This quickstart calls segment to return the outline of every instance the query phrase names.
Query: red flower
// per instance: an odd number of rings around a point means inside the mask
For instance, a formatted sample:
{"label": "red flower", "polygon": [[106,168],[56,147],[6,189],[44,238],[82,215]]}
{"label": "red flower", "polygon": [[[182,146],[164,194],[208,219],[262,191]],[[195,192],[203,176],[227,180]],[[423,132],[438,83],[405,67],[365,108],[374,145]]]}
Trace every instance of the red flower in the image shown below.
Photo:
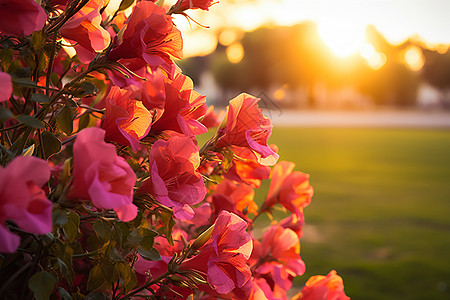
{"label": "red flower", "polygon": [[135,152],[138,148],[140,139],[146,136],[150,130],[152,119],[152,115],[144,106],[143,102],[133,99],[133,92],[124,90],[117,87],[113,87],[104,100],[106,106],[105,115],[102,123],[102,127],[106,132],[105,140],[109,141],[113,141],[123,145],[131,145],[131,146]]}
{"label": "red flower", "polygon": [[84,63],[88,63],[95,57],[95,53],[105,50],[108,46],[111,40],[110,35],[103,27],[101,27],[102,18],[99,12],[103,5],[103,0],[90,0],[87,4],[63,25],[60,30],[61,35],[68,40],[76,42],[75,48],[79,59]]}
{"label": "red flower", "polygon": [[189,136],[197,135],[206,132],[207,128],[202,125],[198,120],[206,111],[206,107],[204,107],[205,97],[200,95],[192,90],[193,86],[192,81],[189,77],[185,76],[180,73],[177,73],[173,81],[167,79],[165,85],[165,94],[166,98],[164,106],[164,110],[161,116],[152,126],[151,132],[155,132],[167,130],[171,130]]}
{"label": "red flower", "polygon": [[270,167],[259,164],[256,156],[250,149],[242,147],[232,147],[232,151],[238,158],[233,160],[232,166],[225,175],[225,177],[236,181],[241,181],[246,183],[256,188],[260,188],[261,180],[270,178]]}
{"label": "red flower", "polygon": [[214,215],[217,217],[222,210],[226,210],[234,213],[244,218],[249,213],[256,214],[258,209],[257,204],[253,201],[254,195],[254,191],[252,187],[244,183],[239,183],[228,179],[224,179],[219,185],[217,185],[216,189],[212,196],[212,201],[214,209]]}
{"label": "red flower", "polygon": [[172,57],[182,59],[182,40],[180,31],[174,27],[170,16],[166,15],[165,9],[149,1],[141,1],[135,6],[126,26],[123,36],[118,39],[118,44],[110,53],[108,57],[111,60],[117,60],[125,58],[139,58],[145,61],[153,68],[160,67],[170,74],[174,73],[175,67],[171,59]]}
{"label": "red flower", "polygon": [[8,73],[2,72],[0,70],[0,90],[2,91],[0,95],[0,102],[3,102],[8,100],[12,94],[13,90],[12,81],[11,82],[11,77]]}
{"label": "red flower", "polygon": [[28,35],[34,32],[42,29],[45,24],[47,17],[47,15],[42,7],[34,0],[0,0],[0,35],[8,35],[21,36]]}
{"label": "red flower", "polygon": [[309,175],[298,171],[293,171],[295,164],[291,162],[281,161],[272,168],[272,178],[271,183],[264,206],[268,208],[278,203],[282,205],[291,212],[300,216],[302,215],[302,209],[310,204],[314,192],[309,182]]}
{"label": "red flower", "polygon": [[306,283],[305,286],[300,293],[296,295],[293,299],[298,300],[346,300],[351,299],[345,293],[342,278],[337,274],[335,270],[331,270],[327,276],[318,275],[310,277]]}
{"label": "red flower", "polygon": [[0,165],[0,252],[14,252],[20,244],[20,237],[10,232],[4,224],[6,220],[12,220],[24,230],[32,233],[41,234],[45,234],[52,231],[52,202],[48,200],[44,191],[40,188],[50,179],[50,169],[46,161],[35,157],[28,157],[18,156],[3,169]]}
{"label": "red flower", "polygon": [[98,208],[105,209],[113,209],[117,214],[120,220],[125,222],[133,220],[137,214],[137,207],[132,203],[133,197],[133,188],[136,181],[136,175],[124,158],[117,156],[115,146],[104,142],[105,131],[99,128],[91,127],[82,130],[78,135],[73,147],[73,158],[74,162],[73,173],[73,182],[68,195],[68,199],[82,199],[91,200],[94,205]]}
{"label": "red flower", "polygon": [[246,147],[253,151],[258,158],[258,162],[263,165],[274,165],[278,159],[278,155],[266,144],[272,132],[272,125],[270,119],[262,115],[262,111],[257,105],[259,99],[247,94],[241,94],[229,102],[226,120],[226,126],[220,129],[218,134],[220,136],[216,145],[218,148],[230,146],[235,146]]}
{"label": "red flower", "polygon": [[154,143],[149,154],[149,167],[150,177],[140,186],[139,192],[146,192],[151,194],[160,203],[173,209],[175,217],[182,220],[186,220],[192,218],[194,213],[190,206],[198,203],[202,201],[207,193],[201,175],[195,171],[199,161],[198,152],[198,148],[189,137],[173,137],[167,141],[159,140]]}
{"label": "red flower", "polygon": [[305,265],[299,254],[300,252],[300,242],[296,233],[290,229],[285,229],[282,227],[277,225],[272,227],[266,232],[264,234],[261,246],[257,248],[260,251],[255,251],[252,256],[263,260],[263,263],[255,269],[255,274],[268,274],[272,276],[274,283],[286,291],[292,286],[292,280],[295,276],[304,274],[305,270]]}
{"label": "red flower", "polygon": [[217,293],[224,294],[231,292],[233,289],[242,287],[248,282],[252,275],[249,267],[246,263],[250,256],[252,251],[252,240],[250,236],[246,231],[247,223],[236,215],[223,210],[216,220],[211,237],[199,250],[199,254],[183,262],[180,267],[186,270],[194,269],[206,273],[208,282]]}

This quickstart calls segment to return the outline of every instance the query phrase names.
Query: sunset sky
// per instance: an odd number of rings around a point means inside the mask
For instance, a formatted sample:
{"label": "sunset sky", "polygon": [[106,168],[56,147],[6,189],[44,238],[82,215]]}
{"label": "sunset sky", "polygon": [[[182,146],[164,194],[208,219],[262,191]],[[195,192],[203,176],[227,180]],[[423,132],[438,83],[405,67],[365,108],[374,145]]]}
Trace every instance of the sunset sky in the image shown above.
{"label": "sunset sky", "polygon": [[[450,10],[450,1],[446,0],[315,0],[311,1],[297,0],[220,0],[218,4],[212,6],[209,12],[193,11],[188,14],[203,24],[212,27],[208,29],[200,29],[194,23],[192,31],[188,22],[179,16],[175,21],[185,34],[187,43],[185,48],[187,55],[207,53],[216,40],[210,33],[225,27],[233,27],[248,31],[253,30],[262,25],[277,26],[289,26],[307,20],[311,20],[317,23],[321,37],[334,53],[340,56],[345,56],[356,52],[364,39],[364,33],[367,25],[372,24],[392,43],[397,44],[411,36],[418,35],[431,46],[438,44],[450,44],[450,19],[447,14]],[[197,44],[203,44],[203,49],[196,49]],[[193,44],[188,44],[190,39]]]}

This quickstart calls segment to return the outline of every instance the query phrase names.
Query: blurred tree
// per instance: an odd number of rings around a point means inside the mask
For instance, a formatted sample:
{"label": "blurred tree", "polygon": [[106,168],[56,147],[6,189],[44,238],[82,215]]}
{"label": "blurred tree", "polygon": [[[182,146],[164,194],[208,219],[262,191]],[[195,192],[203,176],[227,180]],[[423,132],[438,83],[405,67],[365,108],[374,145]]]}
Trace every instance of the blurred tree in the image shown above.
{"label": "blurred tree", "polygon": [[435,51],[428,50],[424,50],[423,55],[424,53],[425,59],[425,63],[422,70],[422,77],[425,81],[439,89],[450,89],[450,50],[442,54]]}

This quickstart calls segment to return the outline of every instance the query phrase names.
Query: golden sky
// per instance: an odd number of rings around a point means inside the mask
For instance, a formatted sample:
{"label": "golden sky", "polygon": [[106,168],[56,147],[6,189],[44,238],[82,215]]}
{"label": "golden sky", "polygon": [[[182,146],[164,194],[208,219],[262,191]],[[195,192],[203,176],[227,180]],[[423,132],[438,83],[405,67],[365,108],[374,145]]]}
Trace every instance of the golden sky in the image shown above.
{"label": "golden sky", "polygon": [[[220,0],[218,4],[213,5],[209,12],[193,11],[188,14],[202,24],[210,26],[210,30],[199,28],[193,23],[189,24],[183,17],[177,17],[175,21],[185,36],[185,51],[187,56],[208,53],[217,40],[211,33],[225,27],[232,27],[248,31],[253,30],[262,25],[283,26],[289,26],[307,20],[311,20],[317,23],[321,37],[337,56],[345,56],[359,51],[364,39],[364,33],[367,25],[372,24],[392,43],[397,44],[412,36],[417,35],[430,44],[450,44],[450,0],[307,0]],[[197,47],[201,44],[202,48]]]}

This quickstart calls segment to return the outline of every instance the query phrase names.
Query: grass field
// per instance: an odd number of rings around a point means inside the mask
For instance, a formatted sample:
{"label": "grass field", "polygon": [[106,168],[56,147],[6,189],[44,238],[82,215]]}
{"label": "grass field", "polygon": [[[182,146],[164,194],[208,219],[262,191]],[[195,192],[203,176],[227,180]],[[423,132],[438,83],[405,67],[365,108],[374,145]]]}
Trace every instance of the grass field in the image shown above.
{"label": "grass field", "polygon": [[327,273],[334,268],[344,279],[346,293],[354,299],[450,299],[450,131],[441,130],[397,129],[367,129],[275,128],[270,142],[279,145],[281,159],[295,162],[298,170],[311,174],[311,183],[315,190],[312,204],[305,209],[306,224],[302,245],[301,254],[307,265],[307,273],[294,283],[300,287],[310,275]]}

